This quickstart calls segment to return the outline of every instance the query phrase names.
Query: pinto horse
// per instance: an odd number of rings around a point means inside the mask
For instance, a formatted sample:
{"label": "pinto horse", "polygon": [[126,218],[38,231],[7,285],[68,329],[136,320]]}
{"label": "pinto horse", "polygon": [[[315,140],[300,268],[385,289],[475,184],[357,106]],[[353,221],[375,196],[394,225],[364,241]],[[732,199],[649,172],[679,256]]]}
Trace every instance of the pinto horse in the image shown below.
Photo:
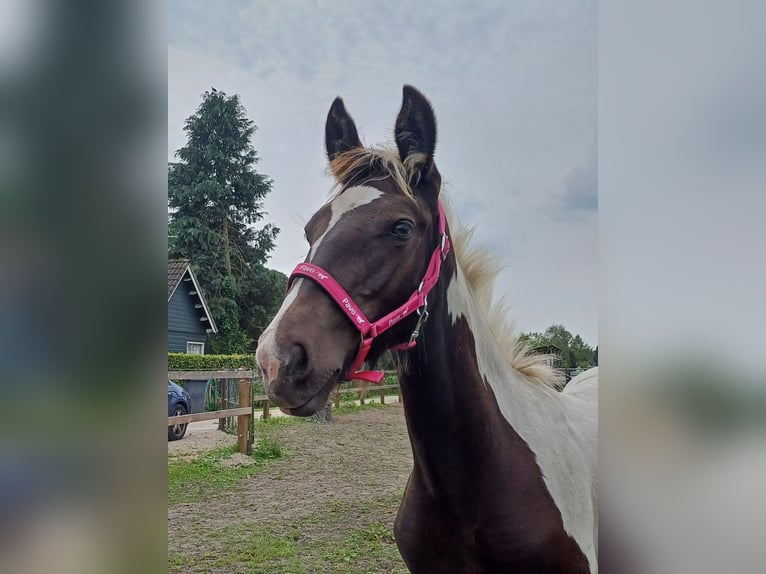
{"label": "pinto horse", "polygon": [[363,148],[354,122],[339,97],[333,102],[326,121],[326,150],[338,190],[310,220],[304,229],[310,246],[308,256],[291,275],[283,305],[258,342],[257,358],[272,402],[291,415],[308,416],[324,406],[337,383],[354,378],[376,381],[377,373],[358,370],[364,360],[373,361],[387,349],[394,348],[414,463],[394,525],[396,542],[407,567],[415,574],[504,572],[581,574],[597,572],[597,372],[595,368],[570,381],[562,391],[555,371],[514,337],[502,304],[492,303],[491,290],[498,268],[488,253],[471,245],[470,232],[451,222],[441,190],[441,177],[435,163],[436,123],[431,103],[412,86],[404,86],[402,106],[395,124],[396,149]]}

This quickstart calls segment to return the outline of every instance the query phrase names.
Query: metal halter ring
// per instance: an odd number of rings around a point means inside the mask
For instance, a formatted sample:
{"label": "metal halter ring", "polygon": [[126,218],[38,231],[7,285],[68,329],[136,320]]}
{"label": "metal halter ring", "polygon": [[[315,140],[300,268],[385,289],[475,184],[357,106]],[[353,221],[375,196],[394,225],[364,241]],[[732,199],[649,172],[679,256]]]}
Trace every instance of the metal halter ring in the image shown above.
{"label": "metal halter ring", "polygon": [[417,311],[419,318],[413,331],[411,335],[409,344],[412,345],[416,341],[419,336],[421,327],[427,320],[429,316],[426,306],[424,306],[422,312],[419,308]]}

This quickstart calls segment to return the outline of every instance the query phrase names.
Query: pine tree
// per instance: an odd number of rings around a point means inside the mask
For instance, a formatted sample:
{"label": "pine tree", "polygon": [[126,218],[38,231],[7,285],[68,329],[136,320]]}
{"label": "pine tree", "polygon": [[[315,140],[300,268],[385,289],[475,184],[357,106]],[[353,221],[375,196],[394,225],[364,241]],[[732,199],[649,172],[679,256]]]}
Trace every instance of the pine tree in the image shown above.
{"label": "pine tree", "polygon": [[[179,162],[169,164],[168,183],[169,227],[172,231],[169,240],[169,256],[189,258],[200,282],[220,331],[211,344],[214,352],[231,353],[252,350],[253,340],[274,310],[275,283],[279,284],[281,273],[268,270],[264,267],[279,230],[269,223],[257,229],[253,226],[264,218],[263,201],[272,188],[272,180],[254,169],[260,159],[250,141],[257,127],[247,116],[238,95],[228,96],[223,91],[206,91],[196,112],[185,121],[187,144],[175,152]],[[254,317],[247,314],[253,312],[260,316]],[[252,299],[261,296],[257,304]]]}

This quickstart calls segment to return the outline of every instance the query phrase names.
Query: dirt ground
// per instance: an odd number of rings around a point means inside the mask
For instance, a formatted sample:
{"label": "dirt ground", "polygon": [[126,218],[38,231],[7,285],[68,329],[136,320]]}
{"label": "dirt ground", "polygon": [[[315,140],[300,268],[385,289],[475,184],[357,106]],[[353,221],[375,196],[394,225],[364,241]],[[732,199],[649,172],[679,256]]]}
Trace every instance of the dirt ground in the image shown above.
{"label": "dirt ground", "polygon": [[195,457],[199,453],[231,445],[236,443],[236,438],[229,434],[217,430],[218,420],[213,421],[204,421],[200,423],[192,423],[188,425],[186,434],[183,439],[176,441],[168,441],[168,456],[183,460],[189,460]]}
{"label": "dirt ground", "polygon": [[[168,555],[199,556],[207,545],[204,541],[205,535],[242,522],[270,525],[290,524],[307,543],[315,542],[325,535],[329,523],[306,517],[322,517],[329,509],[353,506],[376,509],[380,523],[391,526],[400,497],[412,466],[412,458],[401,404],[339,415],[330,423],[302,423],[289,425],[276,425],[266,429],[256,427],[256,441],[260,432],[267,433],[281,444],[288,454],[286,458],[269,462],[250,477],[241,479],[232,492],[212,493],[210,499],[202,502],[174,504],[168,508]],[[236,443],[236,438],[215,430],[196,427],[181,441],[168,443],[169,460],[187,460],[201,452]],[[225,464],[249,464],[248,458],[236,454]],[[369,524],[371,517],[362,512],[357,516],[360,523]],[[375,571],[399,571],[397,566],[387,568],[377,565]],[[218,571],[215,567],[204,570],[190,570],[188,561],[181,571]],[[236,571],[225,568],[221,572]],[[311,568],[299,571],[315,571]],[[344,523],[344,528],[353,527]]]}

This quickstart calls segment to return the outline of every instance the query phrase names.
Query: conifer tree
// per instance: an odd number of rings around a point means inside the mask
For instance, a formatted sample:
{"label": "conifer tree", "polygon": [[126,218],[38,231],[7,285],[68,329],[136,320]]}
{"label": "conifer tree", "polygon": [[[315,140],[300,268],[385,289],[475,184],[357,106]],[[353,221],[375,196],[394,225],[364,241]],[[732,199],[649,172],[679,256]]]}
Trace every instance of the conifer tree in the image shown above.
{"label": "conifer tree", "polygon": [[219,330],[211,345],[213,352],[233,353],[253,350],[253,342],[278,306],[284,286],[284,274],[266,269],[265,265],[279,230],[271,224],[254,227],[264,218],[263,201],[272,188],[272,180],[254,169],[259,159],[251,141],[257,127],[247,116],[238,95],[228,96],[222,91],[211,90],[203,93],[202,102],[194,114],[187,118],[184,129],[187,135],[187,143],[176,152],[177,162],[169,164],[168,179],[169,233],[169,257],[188,258],[201,284]]}

